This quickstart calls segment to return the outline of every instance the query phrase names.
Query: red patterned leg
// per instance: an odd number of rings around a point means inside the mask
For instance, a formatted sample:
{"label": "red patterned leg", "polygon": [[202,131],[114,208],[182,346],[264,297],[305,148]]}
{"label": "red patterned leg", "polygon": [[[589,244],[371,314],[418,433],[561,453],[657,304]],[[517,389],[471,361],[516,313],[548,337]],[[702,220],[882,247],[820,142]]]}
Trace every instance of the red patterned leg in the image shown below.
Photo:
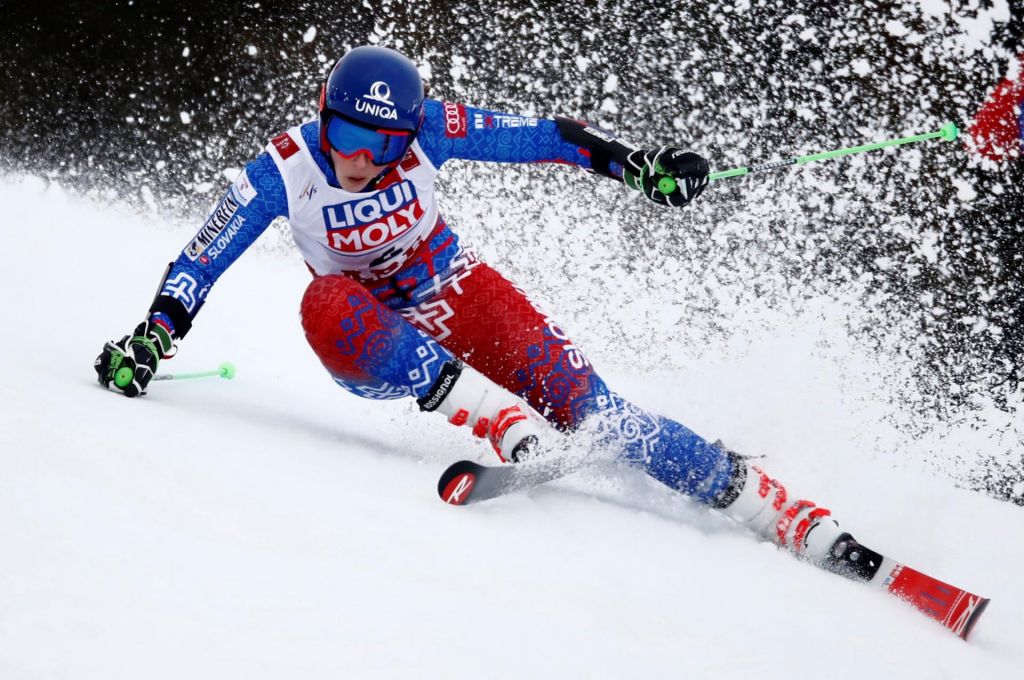
{"label": "red patterned leg", "polygon": [[521,396],[553,425],[571,429],[593,410],[596,396],[607,391],[585,356],[553,321],[538,310],[523,292],[488,265],[480,262],[456,277],[427,302],[401,311],[405,317],[458,357],[506,389]]}
{"label": "red patterned leg", "polygon": [[442,364],[451,358],[450,354],[400,316],[376,300],[362,285],[343,275],[316,277],[309,285],[302,299],[301,318],[307,340],[336,382],[351,391],[368,398],[387,399],[420,394],[432,385]]}
{"label": "red patterned leg", "polygon": [[968,131],[978,151],[982,154],[994,160],[1000,160],[1020,153],[1019,107],[1024,99],[1024,54],[1020,54],[1017,60],[1019,72],[1015,78],[1007,78],[1000,82],[973,119]]}

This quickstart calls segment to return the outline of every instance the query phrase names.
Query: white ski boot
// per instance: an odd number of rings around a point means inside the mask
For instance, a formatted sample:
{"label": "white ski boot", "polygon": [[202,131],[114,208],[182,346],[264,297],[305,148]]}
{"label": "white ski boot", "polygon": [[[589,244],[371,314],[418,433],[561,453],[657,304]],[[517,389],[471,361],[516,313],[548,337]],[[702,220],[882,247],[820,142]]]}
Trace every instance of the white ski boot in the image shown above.
{"label": "white ski boot", "polygon": [[723,496],[716,505],[722,512],[753,530],[756,534],[815,562],[821,562],[829,558],[831,550],[843,533],[828,509],[819,507],[814,503],[790,494],[782,484],[765,473],[760,467],[750,464],[747,459],[730,452],[735,464],[733,479]]}
{"label": "white ski boot", "polygon": [[443,366],[440,374],[428,394],[416,400],[422,411],[439,411],[455,426],[470,425],[474,436],[488,439],[502,462],[521,462],[536,449],[538,435],[542,430],[539,418],[524,401],[490,380],[471,367],[456,361],[449,361]]}

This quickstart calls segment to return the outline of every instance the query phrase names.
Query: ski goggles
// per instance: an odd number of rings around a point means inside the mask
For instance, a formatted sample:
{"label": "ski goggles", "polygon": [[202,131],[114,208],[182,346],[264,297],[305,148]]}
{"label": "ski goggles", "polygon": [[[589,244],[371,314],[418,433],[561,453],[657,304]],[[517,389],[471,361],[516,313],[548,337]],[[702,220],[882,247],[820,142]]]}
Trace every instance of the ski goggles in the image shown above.
{"label": "ski goggles", "polygon": [[326,131],[327,140],[331,147],[345,158],[352,158],[361,153],[366,153],[374,165],[387,165],[397,162],[403,158],[412,142],[412,135],[406,131],[392,130],[381,128],[368,128],[350,121],[335,114],[328,121]]}

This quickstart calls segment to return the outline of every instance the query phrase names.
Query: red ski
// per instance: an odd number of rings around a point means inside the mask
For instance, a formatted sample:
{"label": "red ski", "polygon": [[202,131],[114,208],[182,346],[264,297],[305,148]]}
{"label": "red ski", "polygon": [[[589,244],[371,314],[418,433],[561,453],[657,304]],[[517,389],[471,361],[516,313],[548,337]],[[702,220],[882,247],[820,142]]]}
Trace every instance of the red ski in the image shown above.
{"label": "red ski", "polygon": [[989,604],[990,600],[939,580],[904,565],[885,558],[881,569],[871,583],[906,601],[923,613],[937,621],[962,639],[967,639],[981,615]]}
{"label": "red ski", "polygon": [[[828,557],[817,566],[857,581],[866,582],[904,600],[963,639],[967,639],[990,600],[939,580],[899,563],[864,546],[847,533],[843,533],[835,542]],[[438,484],[438,494],[444,502],[454,505],[466,505],[530,489],[565,476],[582,468],[586,459],[570,459],[554,457],[512,465],[483,465],[470,461],[460,461],[450,466],[441,477]]]}

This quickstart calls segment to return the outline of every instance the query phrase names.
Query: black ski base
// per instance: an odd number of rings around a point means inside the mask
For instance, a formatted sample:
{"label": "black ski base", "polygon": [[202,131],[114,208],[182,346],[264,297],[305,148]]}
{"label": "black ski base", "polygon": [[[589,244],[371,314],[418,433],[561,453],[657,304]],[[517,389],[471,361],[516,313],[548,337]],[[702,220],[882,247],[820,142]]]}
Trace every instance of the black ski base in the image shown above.
{"label": "black ski base", "polygon": [[438,492],[441,499],[448,504],[463,505],[491,499],[537,486],[562,477],[582,467],[585,459],[546,458],[523,463],[488,466],[465,460],[454,463],[441,475],[438,484]]}

